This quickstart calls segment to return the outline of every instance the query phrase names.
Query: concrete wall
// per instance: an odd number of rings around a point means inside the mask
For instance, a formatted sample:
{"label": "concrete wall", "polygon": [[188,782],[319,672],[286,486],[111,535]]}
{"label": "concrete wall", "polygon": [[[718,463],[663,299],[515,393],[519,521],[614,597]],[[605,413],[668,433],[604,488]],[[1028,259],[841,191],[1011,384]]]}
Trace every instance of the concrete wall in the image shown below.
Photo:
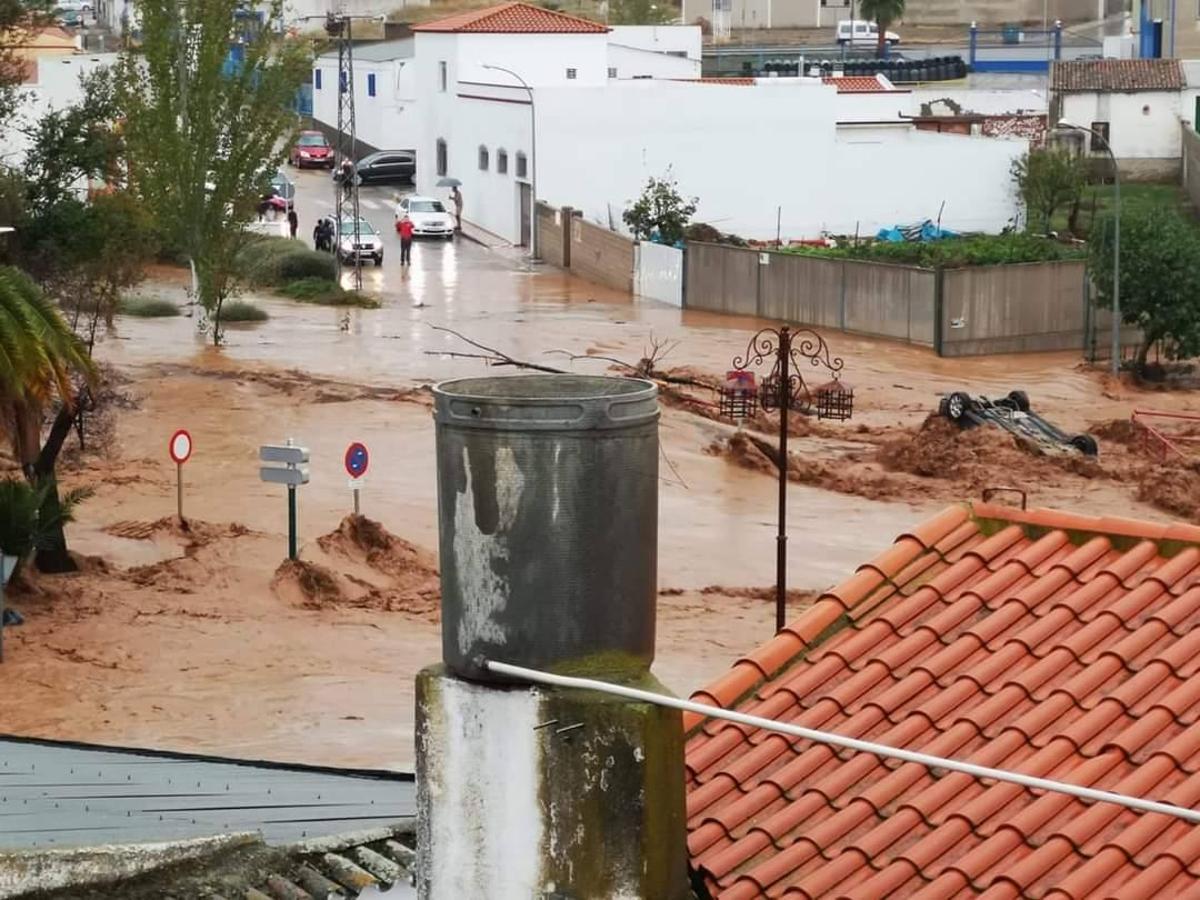
{"label": "concrete wall", "polygon": [[585,222],[569,206],[559,210],[539,202],[537,217],[539,255],[544,262],[568,269],[573,273],[586,280],[627,292],[633,292],[636,266],[636,243],[622,234]]}
{"label": "concrete wall", "polygon": [[[821,24],[833,25],[832,10],[821,10],[821,0],[732,0],[730,19],[731,28],[736,29],[815,27]],[[701,18],[714,22],[714,0],[682,0],[682,20],[686,23],[693,23]],[[830,0],[829,6],[835,6],[839,0]]]}
{"label": "concrete wall", "polygon": [[536,219],[537,235],[537,247],[540,258],[546,263],[564,268],[569,267],[569,258],[564,256],[564,239],[565,230],[562,223],[562,211],[538,202]]}
{"label": "concrete wall", "polygon": [[[1109,136],[1123,175],[1135,180],[1172,180],[1179,175],[1181,147],[1180,143],[1181,95],[1179,91],[1147,91],[1131,93],[1064,93],[1055,97],[1053,118],[1065,118],[1086,128],[1100,122],[1109,122]],[[1100,150],[1096,155],[1105,159],[1107,154]]]}
{"label": "concrete wall", "polygon": [[943,356],[1072,349],[1083,347],[1087,316],[1086,267],[1082,261],[963,268],[943,271],[941,350]]}
{"label": "concrete wall", "polygon": [[[1010,22],[1036,23],[1039,28],[1046,10],[1042,0],[911,0],[905,5],[904,23],[913,24],[961,25],[974,21],[982,27],[997,26]],[[1048,8],[1050,20],[1060,19],[1067,24],[1095,21],[1123,12],[1125,8],[1121,0],[1058,0]]]}
{"label": "concrete wall", "polygon": [[936,349],[942,357],[1085,348],[1090,330],[1107,328],[1106,313],[1088,310],[1086,268],[1083,262],[1062,262],[936,270],[848,260],[827,259],[695,243],[687,245],[685,308],[752,316],[893,339]]}

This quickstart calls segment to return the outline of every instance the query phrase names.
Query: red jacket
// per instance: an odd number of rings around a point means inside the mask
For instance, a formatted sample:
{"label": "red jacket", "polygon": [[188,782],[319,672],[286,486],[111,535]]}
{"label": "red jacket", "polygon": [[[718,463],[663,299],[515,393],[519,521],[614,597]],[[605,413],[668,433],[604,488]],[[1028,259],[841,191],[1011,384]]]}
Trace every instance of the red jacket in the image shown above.
{"label": "red jacket", "polygon": [[413,223],[409,220],[402,219],[396,223],[396,229],[402,240],[408,240],[413,237],[414,229]]}

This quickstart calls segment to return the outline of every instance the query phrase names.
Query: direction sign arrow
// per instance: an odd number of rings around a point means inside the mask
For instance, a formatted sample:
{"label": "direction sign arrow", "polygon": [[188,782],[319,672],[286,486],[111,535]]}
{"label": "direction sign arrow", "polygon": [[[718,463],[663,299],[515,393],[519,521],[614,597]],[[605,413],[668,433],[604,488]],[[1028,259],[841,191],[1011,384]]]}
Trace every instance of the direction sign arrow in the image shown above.
{"label": "direction sign arrow", "polygon": [[273,462],[290,464],[294,465],[309,462],[309,449],[304,447],[283,445],[262,445],[260,449],[260,460],[264,462]]}
{"label": "direction sign arrow", "polygon": [[293,487],[309,483],[309,471],[305,468],[281,468],[260,466],[260,479],[264,482],[282,484]]}

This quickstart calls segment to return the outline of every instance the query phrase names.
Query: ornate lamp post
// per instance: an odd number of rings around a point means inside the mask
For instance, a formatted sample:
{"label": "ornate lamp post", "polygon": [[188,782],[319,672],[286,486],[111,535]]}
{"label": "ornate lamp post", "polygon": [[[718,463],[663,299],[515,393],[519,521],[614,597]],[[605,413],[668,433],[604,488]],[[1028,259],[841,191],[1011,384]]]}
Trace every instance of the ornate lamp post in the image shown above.
{"label": "ornate lamp post", "polygon": [[[736,422],[750,417],[759,407],[768,412],[778,410],[780,419],[778,470],[778,522],[777,539],[776,632],[782,630],[786,622],[786,577],[787,565],[786,504],[788,477],[788,432],[789,412],[793,410],[807,415],[815,411],[818,418],[848,419],[852,415],[853,389],[839,380],[844,363],[840,357],[831,357],[828,345],[817,332],[807,329],[795,329],[786,326],[762,329],[751,338],[745,353],[733,359],[733,370],[728,373],[726,385],[721,388],[719,408],[722,414]],[[808,388],[801,369],[802,362],[826,370],[830,377],[829,381],[813,389]],[[755,374],[748,367],[761,365],[771,360],[772,369],[759,387],[755,382]]]}

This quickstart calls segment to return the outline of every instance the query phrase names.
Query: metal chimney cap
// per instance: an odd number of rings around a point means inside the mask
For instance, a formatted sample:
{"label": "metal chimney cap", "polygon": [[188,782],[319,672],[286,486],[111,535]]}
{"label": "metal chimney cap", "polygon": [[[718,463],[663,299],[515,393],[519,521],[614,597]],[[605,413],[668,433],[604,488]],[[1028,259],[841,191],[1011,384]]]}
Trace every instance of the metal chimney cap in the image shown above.
{"label": "metal chimney cap", "polygon": [[657,385],[645,379],[567,374],[530,374],[508,376],[458,379],[441,383],[433,387],[435,421],[468,428],[535,430],[580,430],[620,428],[656,420],[658,416]]}

